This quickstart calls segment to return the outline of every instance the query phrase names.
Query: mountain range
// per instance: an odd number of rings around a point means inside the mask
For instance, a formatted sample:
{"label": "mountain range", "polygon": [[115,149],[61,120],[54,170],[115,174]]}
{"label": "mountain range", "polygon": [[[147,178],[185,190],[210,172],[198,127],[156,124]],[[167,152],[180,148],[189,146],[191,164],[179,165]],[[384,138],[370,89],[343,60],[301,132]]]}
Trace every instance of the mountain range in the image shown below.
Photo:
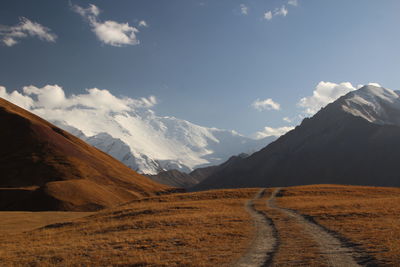
{"label": "mountain range", "polygon": [[[3,175],[0,185],[0,200],[9,193],[21,195],[25,202],[11,203],[2,201],[2,206],[29,205],[31,198],[53,199],[47,208],[76,210],[103,207],[122,202],[121,193],[129,199],[141,196],[174,190],[161,184],[200,190],[217,188],[288,186],[306,184],[342,184],[388,186],[400,186],[397,164],[397,159],[400,155],[400,92],[373,85],[368,85],[345,95],[323,108],[311,118],[305,118],[300,125],[271,143],[274,137],[258,140],[247,138],[233,131],[202,127],[177,118],[156,116],[151,110],[142,110],[135,113],[124,114],[116,113],[100,114],[96,121],[76,120],[80,122],[55,120],[56,124],[63,127],[67,132],[6,101],[0,100],[2,121],[11,126],[2,131],[0,138],[3,143],[0,160]],[[85,190],[111,184],[115,185],[107,201],[92,198]],[[59,188],[83,193],[75,199],[65,199]],[[258,150],[264,143],[269,144],[254,154],[229,157],[239,151]],[[154,182],[130,169],[135,169],[146,173]],[[89,195],[87,200],[80,202],[82,195]],[[52,188],[57,188],[57,194],[53,194]],[[100,149],[93,148],[84,141]],[[224,163],[224,158],[230,159]]]}
{"label": "mountain range", "polygon": [[87,121],[69,119],[63,120],[53,120],[50,114],[40,114],[46,119],[63,129],[116,158],[132,169],[145,174],[154,175],[160,172],[175,169],[181,172],[188,173],[198,168],[221,164],[234,155],[242,153],[252,153],[261,149],[274,140],[275,135],[260,139],[253,139],[242,135],[234,131],[203,127],[178,118],[157,116],[151,109],[137,109],[131,112],[98,114]]}
{"label": "mountain range", "polygon": [[241,159],[232,165],[219,169],[193,188],[193,190],[201,190],[215,188],[257,187],[286,186],[309,184],[342,184],[388,186],[400,186],[400,171],[398,163],[400,156],[400,92],[376,86],[368,85],[345,95],[323,108],[311,118],[305,118],[300,125],[259,151],[246,158]]}

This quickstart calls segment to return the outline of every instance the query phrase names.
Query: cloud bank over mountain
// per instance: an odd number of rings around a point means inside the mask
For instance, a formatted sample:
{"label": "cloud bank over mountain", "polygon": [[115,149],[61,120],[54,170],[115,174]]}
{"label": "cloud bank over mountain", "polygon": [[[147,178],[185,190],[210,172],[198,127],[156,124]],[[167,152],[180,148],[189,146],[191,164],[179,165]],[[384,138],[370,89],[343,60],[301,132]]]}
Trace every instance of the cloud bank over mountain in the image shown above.
{"label": "cloud bank over mountain", "polygon": [[[314,90],[312,95],[300,99],[298,103],[298,107],[304,108],[304,113],[307,115],[312,115],[319,111],[323,107],[330,103],[331,103],[340,97],[350,92],[362,87],[364,85],[353,86],[352,83],[348,82],[337,83],[320,81],[317,85]],[[380,87],[379,83],[368,83],[368,85],[372,85]]]}

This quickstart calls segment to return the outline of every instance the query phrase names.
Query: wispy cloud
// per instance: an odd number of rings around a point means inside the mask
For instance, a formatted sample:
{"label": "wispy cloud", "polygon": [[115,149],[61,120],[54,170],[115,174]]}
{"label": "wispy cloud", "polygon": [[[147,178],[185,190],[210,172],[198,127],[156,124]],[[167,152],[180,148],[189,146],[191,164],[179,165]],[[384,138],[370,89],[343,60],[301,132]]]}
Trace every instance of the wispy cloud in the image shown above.
{"label": "wispy cloud", "polygon": [[287,6],[296,7],[299,5],[298,0],[288,0],[287,4],[282,5],[281,7],[270,10],[265,11],[264,14],[263,18],[268,21],[273,19],[274,17],[279,16],[285,17],[288,15],[289,11]]}
{"label": "wispy cloud", "polygon": [[264,19],[269,20],[271,20],[273,17],[272,11],[268,11],[264,13]]}
{"label": "wispy cloud", "polygon": [[[127,23],[119,23],[115,21],[110,20],[102,21],[98,18],[101,12],[97,6],[90,4],[88,8],[83,8],[77,5],[73,5],[72,9],[88,21],[93,31],[96,35],[99,40],[104,43],[109,45],[119,47],[127,45],[135,45],[139,44],[139,39],[138,41],[136,34],[140,31],[135,27],[131,26]],[[147,23],[143,20],[139,22],[139,26],[146,27]]]}
{"label": "wispy cloud", "polygon": [[274,101],[270,98],[263,100],[258,99],[254,101],[251,105],[254,108],[259,111],[268,110],[280,110],[280,104]]}
{"label": "wispy cloud", "polygon": [[285,5],[282,6],[282,7],[275,9],[274,14],[276,16],[283,16],[283,17],[287,16],[288,12],[288,11]]}
{"label": "wispy cloud", "polygon": [[284,117],[282,120],[286,122],[291,123],[292,121],[293,120],[288,117]]}
{"label": "wispy cloud", "polygon": [[141,27],[148,27],[148,25],[146,21],[142,20],[140,21],[139,22],[138,26]]}
{"label": "wispy cloud", "polygon": [[0,25],[0,34],[1,42],[5,45],[10,47],[15,45],[22,39],[30,37],[36,37],[43,41],[51,42],[55,42],[57,37],[54,33],[52,33],[50,29],[36,22],[34,22],[24,17],[20,17],[20,22],[16,25],[12,26],[8,26]]}
{"label": "wispy cloud", "polygon": [[274,11],[266,11],[264,14],[264,19],[269,20],[276,16],[281,16],[286,17],[288,14],[288,10],[284,4],[282,7],[274,9]]}
{"label": "wispy cloud", "polygon": [[248,15],[249,9],[245,4],[240,4],[240,8],[241,14],[246,15]]}

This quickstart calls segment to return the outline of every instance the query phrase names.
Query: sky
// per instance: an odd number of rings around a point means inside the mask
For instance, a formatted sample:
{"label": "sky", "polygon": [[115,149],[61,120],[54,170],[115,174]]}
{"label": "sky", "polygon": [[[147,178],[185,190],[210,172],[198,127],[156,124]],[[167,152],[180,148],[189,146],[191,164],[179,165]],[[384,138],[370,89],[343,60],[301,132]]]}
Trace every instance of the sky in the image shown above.
{"label": "sky", "polygon": [[300,123],[303,116],[311,116],[320,108],[346,92],[357,89],[359,85],[373,82],[392,89],[400,89],[400,29],[400,0],[338,0],[332,1],[314,0],[134,0],[105,1],[1,0],[0,8],[0,94],[9,96],[15,90],[25,96],[48,98],[55,101],[52,94],[44,95],[52,88],[61,88],[65,96],[89,94],[88,89],[97,88],[109,92],[110,97],[138,100],[161,116],[172,116],[204,126],[235,130],[249,136],[261,137],[281,133]]}

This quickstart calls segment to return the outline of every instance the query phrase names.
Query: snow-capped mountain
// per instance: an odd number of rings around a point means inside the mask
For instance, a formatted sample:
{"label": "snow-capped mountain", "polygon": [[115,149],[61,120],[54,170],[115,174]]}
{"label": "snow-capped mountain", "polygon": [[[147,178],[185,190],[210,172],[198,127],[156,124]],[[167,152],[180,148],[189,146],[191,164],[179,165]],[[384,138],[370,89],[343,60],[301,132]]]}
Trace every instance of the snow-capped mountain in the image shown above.
{"label": "snow-capped mountain", "polygon": [[[252,154],[277,138],[269,137],[257,140],[249,138],[232,131],[204,127],[172,117],[159,117],[152,111],[148,109],[139,109],[134,111],[118,113],[108,113],[96,114],[96,119],[89,115],[91,111],[79,114],[79,120],[71,117],[66,120],[50,120],[58,126],[70,132],[96,147],[118,159],[133,169],[146,174],[155,174],[161,171],[175,169],[185,172],[190,172],[195,168],[221,164],[231,156],[244,152]],[[87,115],[87,119],[81,117]]]}
{"label": "snow-capped mountain", "polygon": [[395,91],[381,87],[371,85],[367,85],[356,91],[350,93],[344,97],[341,103],[343,110],[349,113],[363,118],[370,122],[378,124],[385,124],[400,125],[400,100],[399,91]]}

